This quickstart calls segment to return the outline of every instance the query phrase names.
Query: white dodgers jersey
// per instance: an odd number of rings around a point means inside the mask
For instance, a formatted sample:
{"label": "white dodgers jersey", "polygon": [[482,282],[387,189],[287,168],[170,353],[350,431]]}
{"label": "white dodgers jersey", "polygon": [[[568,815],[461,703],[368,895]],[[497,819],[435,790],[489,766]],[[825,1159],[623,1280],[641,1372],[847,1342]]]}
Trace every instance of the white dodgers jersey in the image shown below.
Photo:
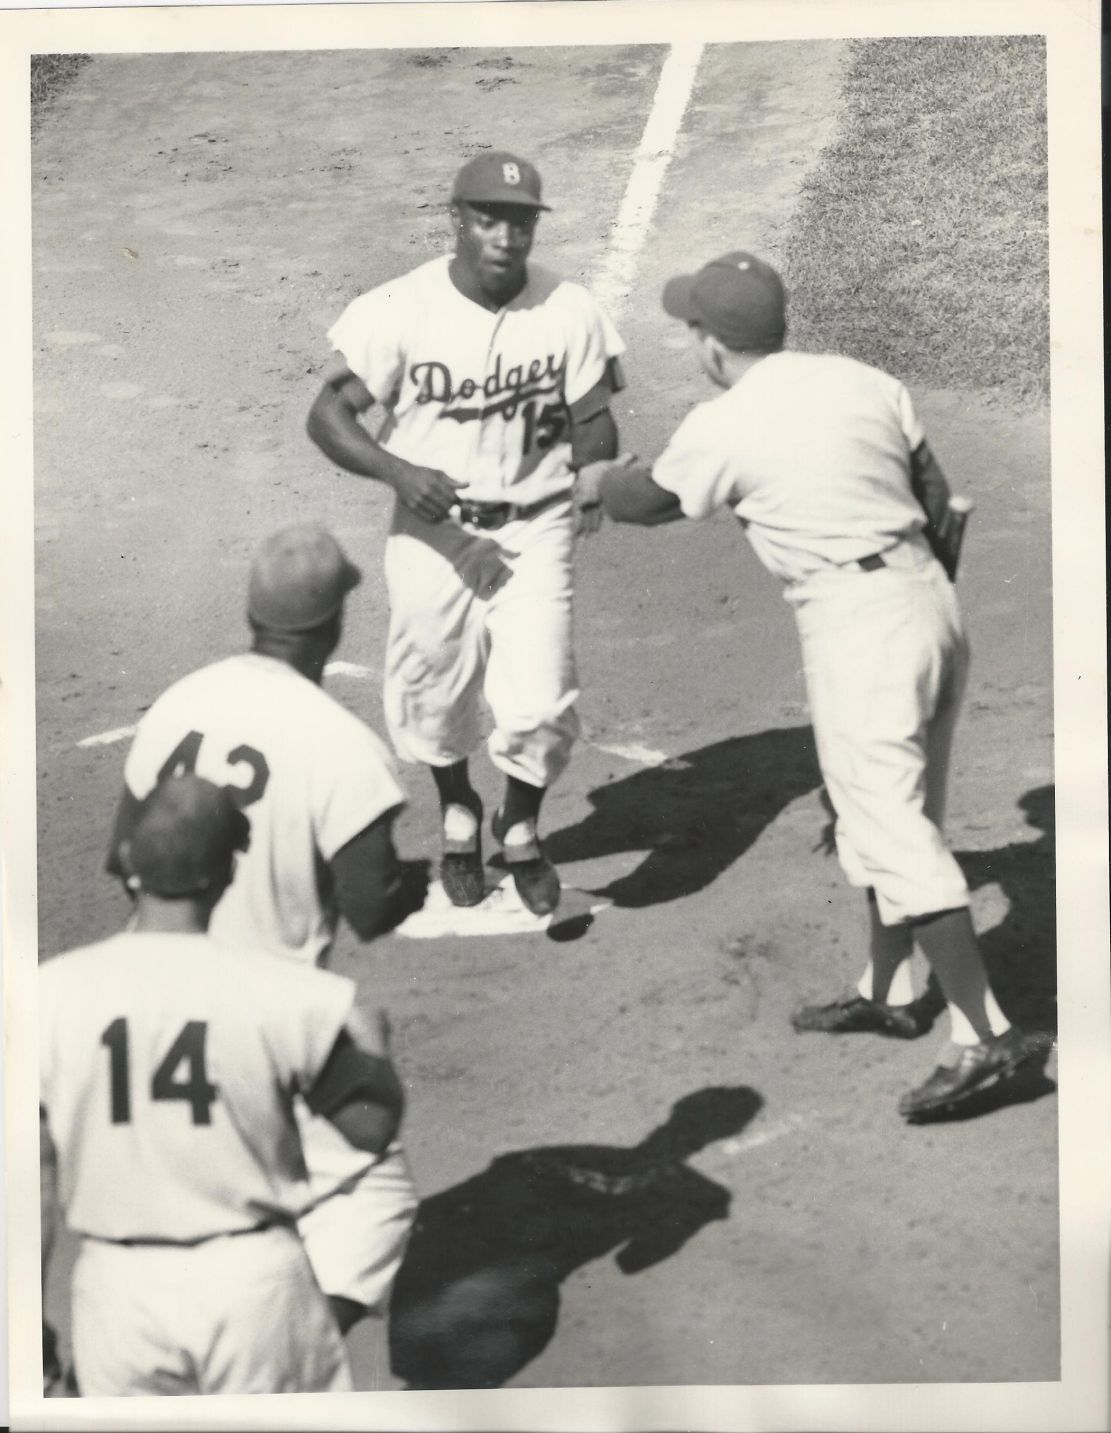
{"label": "white dodgers jersey", "polygon": [[103,1239],[191,1242],[272,1222],[290,1223],[307,1198],[305,1165],[291,1107],[293,1093],[310,1091],[350,1013],[356,987],[345,977],[218,945],[207,935],[130,932],[46,962],[40,970],[40,1096],[58,1154],[60,1199],[71,1230]]}
{"label": "white dodgers jersey", "polygon": [[448,257],[441,257],[354,299],[328,332],[333,347],[391,415],[379,438],[385,448],[407,461],[440,470],[466,485],[461,494],[469,500],[531,504],[567,491],[572,485],[569,408],[605,379],[625,346],[611,323],[586,289],[529,263],[525,288],[504,307],[493,313],[461,294],[450,279]]}
{"label": "white dodgers jersey", "polygon": [[377,735],[315,684],[280,659],[252,653],[225,659],[185,677],[163,694],[140,722],[125,767],[125,784],[136,798],[143,799],[160,780],[190,771],[228,789],[250,821],[250,848],[238,857],[234,879],[214,912],[209,934],[221,942],[318,962],[334,936],[336,918],[326,865],[348,841],[405,800],[388,751]]}

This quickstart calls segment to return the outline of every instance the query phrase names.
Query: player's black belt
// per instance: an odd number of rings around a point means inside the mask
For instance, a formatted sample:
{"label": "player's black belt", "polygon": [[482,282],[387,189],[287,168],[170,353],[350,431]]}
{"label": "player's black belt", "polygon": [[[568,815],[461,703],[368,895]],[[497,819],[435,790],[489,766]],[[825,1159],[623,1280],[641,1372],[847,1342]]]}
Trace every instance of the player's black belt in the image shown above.
{"label": "player's black belt", "polygon": [[193,1239],[178,1240],[155,1237],[108,1239],[93,1235],[88,1236],[102,1243],[108,1243],[125,1247],[193,1248],[220,1238],[234,1237],[265,1232],[278,1228],[295,1228],[294,1224],[278,1219],[271,1219],[249,1226],[221,1231]]}
{"label": "player's black belt", "polygon": [[496,530],[511,521],[529,518],[568,495],[557,492],[532,504],[523,505],[506,502],[494,503],[459,499],[451,510],[461,524],[477,527],[482,530]]}
{"label": "player's black belt", "polygon": [[866,572],[870,572],[885,568],[887,564],[882,554],[876,553],[857,560],[857,566],[862,570]]}

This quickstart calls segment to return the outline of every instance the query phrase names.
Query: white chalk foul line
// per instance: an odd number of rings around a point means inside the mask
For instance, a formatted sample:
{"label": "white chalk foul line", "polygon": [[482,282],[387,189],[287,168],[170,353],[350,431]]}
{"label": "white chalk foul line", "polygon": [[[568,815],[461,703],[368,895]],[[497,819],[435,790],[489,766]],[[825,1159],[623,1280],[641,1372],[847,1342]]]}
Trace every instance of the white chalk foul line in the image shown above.
{"label": "white chalk foul line", "polygon": [[127,739],[134,735],[136,727],[132,725],[109,730],[83,738],[76,743],[79,748],[88,748],[105,745],[110,745]]}
{"label": "white chalk foul line", "polygon": [[634,159],[633,169],[610,237],[608,252],[592,288],[595,298],[616,317],[628,296],[637,259],[646,239],[666,171],[674,154],[674,146],[693,87],[704,45],[691,43],[672,46],[662,68],[649,117]]}
{"label": "white chalk foul line", "polygon": [[665,766],[669,769],[683,770],[689,768],[691,763],[681,758],[670,758],[663,752],[639,744],[595,743],[588,743],[597,750],[643,766],[654,767]]}
{"label": "white chalk foul line", "polygon": [[328,663],[324,670],[326,676],[341,676],[359,680],[378,681],[378,673],[372,668],[359,664],[341,660],[337,660]]}

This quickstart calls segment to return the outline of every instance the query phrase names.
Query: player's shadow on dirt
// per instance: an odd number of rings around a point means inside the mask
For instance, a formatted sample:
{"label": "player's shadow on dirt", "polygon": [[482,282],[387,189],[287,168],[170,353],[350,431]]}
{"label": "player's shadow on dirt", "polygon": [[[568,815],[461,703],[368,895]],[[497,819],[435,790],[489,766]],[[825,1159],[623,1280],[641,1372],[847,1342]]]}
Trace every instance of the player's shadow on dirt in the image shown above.
{"label": "player's shadow on dirt", "polygon": [[634,871],[597,892],[622,907],[644,907],[684,897],[706,887],[738,859],[787,805],[822,784],[811,726],[772,730],[726,739],[595,789],[588,796],[596,810],[576,825],[551,833],[544,848],[556,865],[632,851],[650,851]]}
{"label": "player's shadow on dirt", "polygon": [[999,886],[1009,906],[1006,915],[995,927],[980,933],[980,943],[994,991],[1009,1020],[1031,1030],[1056,1030],[1057,1020],[1057,988],[1055,878],[1055,790],[1048,785],[1026,791],[1018,803],[1029,824],[1043,833],[1034,840],[1021,840],[990,851],[959,851],[955,853],[972,890],[994,883]]}
{"label": "player's shadow on dirt", "polygon": [[[954,853],[972,891],[997,884],[1007,903],[1007,913],[997,925],[977,933],[993,989],[1008,1019],[1030,1031],[1055,1031],[1057,987],[1055,882],[1055,789],[1048,784],[1027,791],[1017,802],[1029,825],[1043,833],[1034,840],[1020,840],[992,850],[959,850]],[[823,790],[822,800],[831,819],[825,824],[817,845],[831,855],[834,850],[832,808]]]}
{"label": "player's shadow on dirt", "polygon": [[710,1143],[741,1132],[763,1106],[762,1097],[749,1086],[707,1088],[676,1101],[666,1122],[630,1148],[596,1145],[540,1147],[499,1156],[481,1173],[422,1202],[393,1294],[390,1315],[390,1352],[392,1372],[412,1388],[498,1388],[545,1349],[557,1326],[561,1282],[581,1266],[613,1251],[620,1272],[631,1276],[670,1257],[710,1221],[728,1218],[730,1191],[688,1166],[687,1158]]}

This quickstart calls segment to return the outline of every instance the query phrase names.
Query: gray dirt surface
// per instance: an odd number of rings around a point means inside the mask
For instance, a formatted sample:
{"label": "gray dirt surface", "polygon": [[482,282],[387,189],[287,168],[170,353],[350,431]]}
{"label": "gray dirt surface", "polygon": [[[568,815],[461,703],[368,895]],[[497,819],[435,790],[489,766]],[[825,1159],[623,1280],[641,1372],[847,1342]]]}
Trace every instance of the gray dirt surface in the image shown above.
{"label": "gray dirt surface", "polygon": [[[794,1036],[787,1017],[798,1000],[835,995],[862,965],[862,912],[819,842],[825,821],[790,613],[729,518],[647,532],[607,529],[579,551],[577,615],[585,740],[545,810],[551,850],[571,886],[605,893],[615,905],[563,935],[382,942],[368,953],[343,940],[336,960],[390,1009],[410,1098],[406,1138],[422,1193],[440,1197],[450,1244],[453,1190],[476,1178],[490,1238],[512,1261],[522,1238],[496,1157],[553,1146],[594,1146],[582,1159],[618,1169],[679,1098],[721,1086],[736,1091],[737,1126],[689,1156],[711,1216],[655,1264],[625,1273],[613,1256],[627,1234],[619,1222],[604,1236],[572,1200],[559,1209],[568,1236],[554,1337],[510,1378],[526,1386],[1053,1380],[1058,1372],[1056,1100],[1047,1097],[946,1126],[907,1128],[894,1113],[898,1094],[928,1074],[938,1036],[914,1043]],[[387,619],[378,569],[388,509],[385,494],[331,469],[303,435],[330,322],[353,294],[438,252],[448,240],[443,208],[453,169],[481,145],[508,146],[536,160],[555,211],[543,220],[536,258],[586,281],[601,260],[664,53],[646,48],[100,56],[60,98],[34,145],[36,567],[41,956],[116,929],[126,910],[100,867],[126,746],[78,747],[82,737],[131,724],[171,680],[244,644],[243,580],[250,553],[267,530],[310,514],[330,524],[369,574],[353,601],[340,657],[379,668]],[[974,911],[1007,1008],[1051,1025],[1054,958],[1048,416],[983,411],[961,393],[916,394],[941,462],[977,502],[960,585],[977,659],[952,782],[950,834],[974,885]],[[621,327],[630,349],[618,415],[626,445],[651,456],[706,386],[657,297],[664,278],[736,244],[781,253],[800,179],[834,130],[842,52],[819,42],[709,48]],[[419,772],[408,772],[413,801],[398,834],[405,854],[436,856],[434,808]],[[351,1337],[361,1387],[393,1388],[379,1330],[366,1324]],[[335,677],[330,688],[381,730],[378,686]],[[684,762],[649,767],[600,749],[636,743]],[[491,810],[497,786],[484,758],[475,769]],[[64,1324],[64,1269],[49,1304]]]}

